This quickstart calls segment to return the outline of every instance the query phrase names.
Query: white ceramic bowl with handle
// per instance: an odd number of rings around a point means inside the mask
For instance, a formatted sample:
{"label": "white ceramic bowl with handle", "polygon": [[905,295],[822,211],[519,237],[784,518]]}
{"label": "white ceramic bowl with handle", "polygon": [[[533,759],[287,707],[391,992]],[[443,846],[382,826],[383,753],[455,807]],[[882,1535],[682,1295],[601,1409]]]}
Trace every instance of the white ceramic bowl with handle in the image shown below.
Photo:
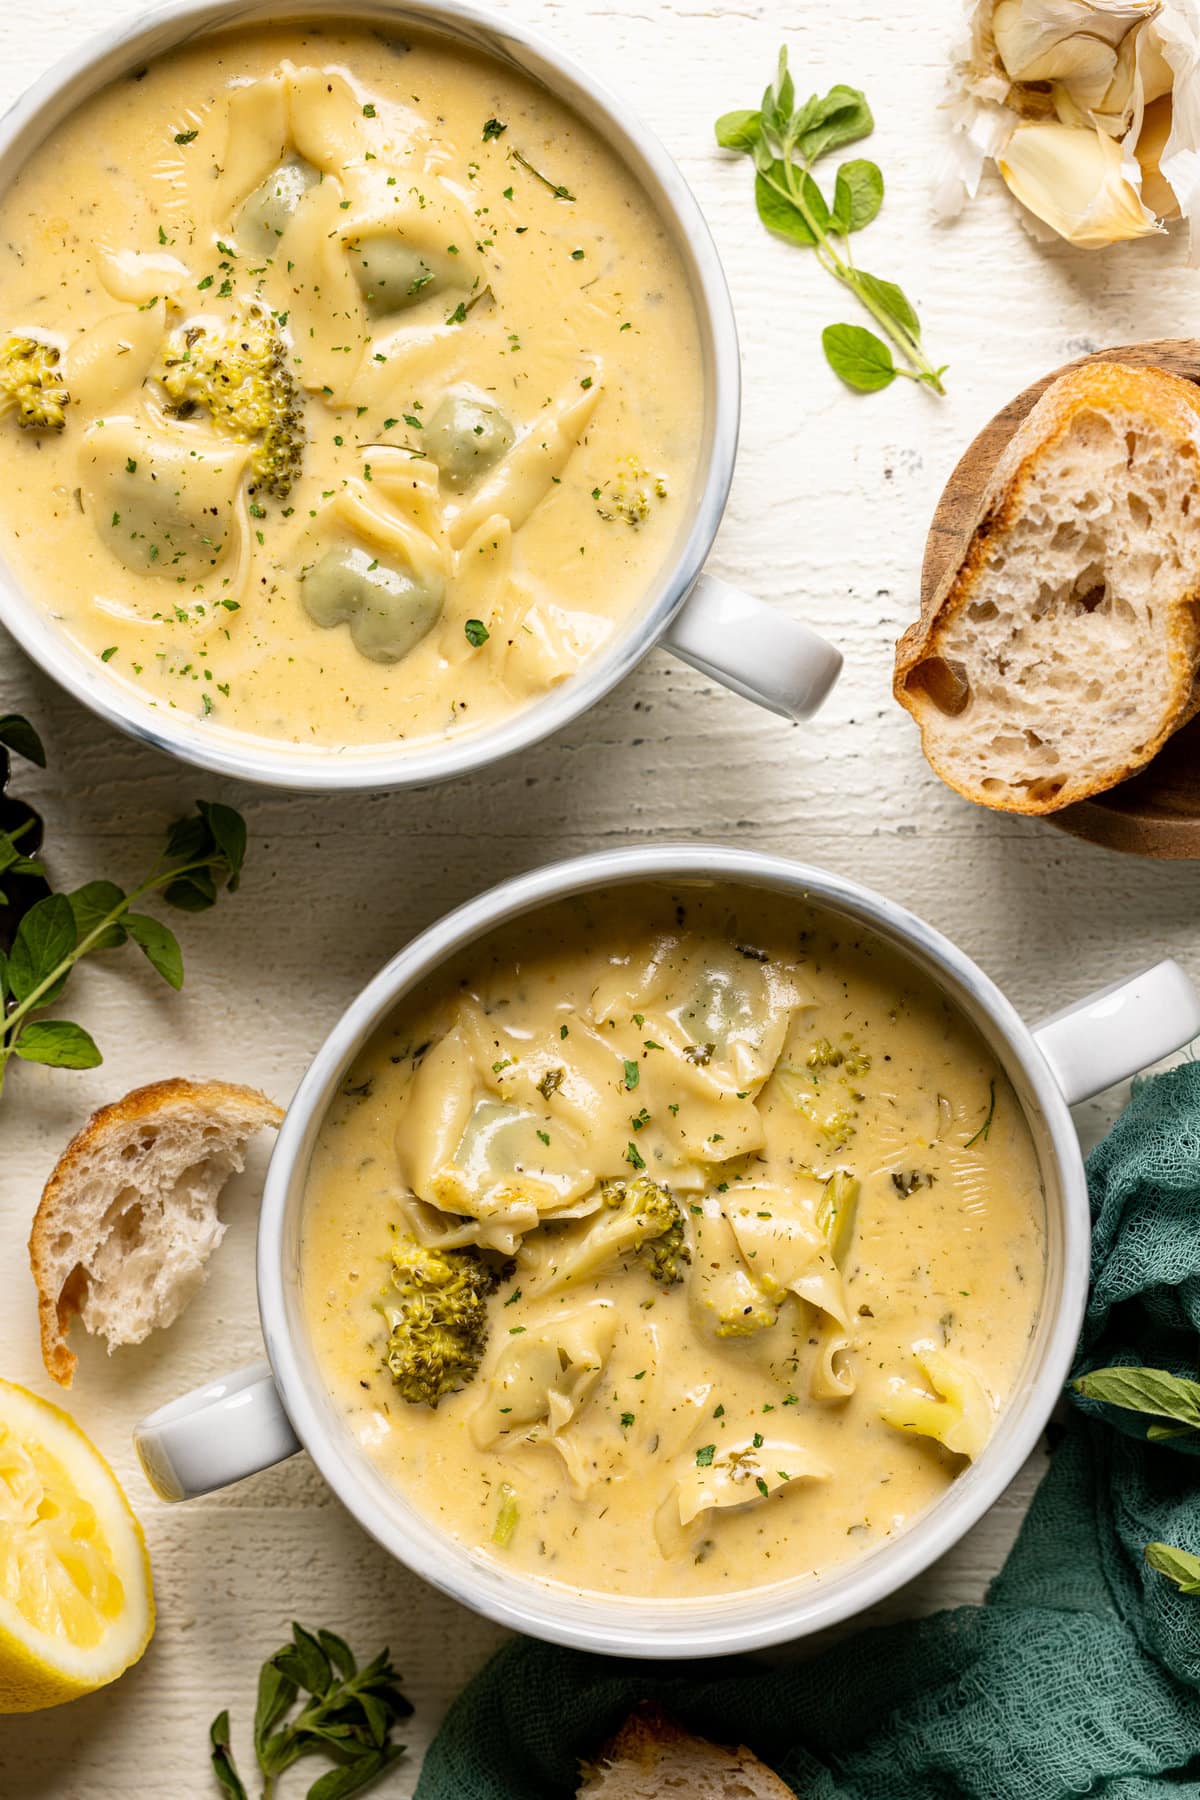
{"label": "white ceramic bowl with handle", "polygon": [[[702,845],[631,849],[580,857],[508,881],[457,910],[418,936],[364,989],[318,1051],[288,1110],[269,1169],[261,1211],[258,1251],[259,1303],[269,1363],[236,1372],[154,1413],[134,1433],[142,1465],[162,1498],[181,1501],[236,1480],[305,1447],[345,1506],[384,1547],[438,1588],[509,1627],[592,1651],[648,1657],[688,1657],[734,1652],[800,1637],[854,1615],[908,1582],[954,1544],[998,1498],[1035,1446],[1067,1377],[1086,1299],[1090,1232],[1083,1159],[1068,1107],[1130,1075],[1200,1034],[1200,999],[1177,964],[1165,960],[1029,1029],[995,985],[956,947],[914,915],[849,879],[760,853]],[[652,1602],[575,1592],[512,1569],[450,1538],[390,1486],[353,1436],[322,1381],[304,1323],[299,1254],[309,1161],[326,1112],[363,1045],[403,998],[447,961],[501,924],[570,895],[636,882],[700,888],[734,884],[814,904],[873,931],[932,980],[975,1025],[1012,1083],[1036,1145],[1046,1202],[1046,1271],[1038,1322],[1016,1385],[982,1454],[904,1534],[824,1576],[712,1598]]]}
{"label": "white ceramic bowl with handle", "polygon": [[665,223],[688,277],[699,329],[705,406],[692,491],[680,502],[678,531],[670,555],[613,639],[562,684],[495,725],[414,744],[341,748],[277,743],[157,709],[70,640],[6,568],[0,543],[0,619],[36,663],[94,712],[136,738],[196,765],[261,784],[310,792],[406,788],[461,775],[533,745],[593,705],[657,643],[724,685],[789,720],[804,719],[817,709],[838,677],[843,659],[835,648],[792,617],[702,572],[725,509],[736,454],[740,408],[740,363],[734,314],[717,253],[701,211],[671,158],[623,102],[551,44],[518,24],[454,0],[357,0],[344,8],[326,0],[174,0],[171,4],[100,33],[55,66],[0,120],[0,194],[10,185],[29,156],[81,103],[108,83],[210,30],[332,17],[340,26],[359,20],[453,37],[519,71],[552,92],[595,131],[626,166]]}

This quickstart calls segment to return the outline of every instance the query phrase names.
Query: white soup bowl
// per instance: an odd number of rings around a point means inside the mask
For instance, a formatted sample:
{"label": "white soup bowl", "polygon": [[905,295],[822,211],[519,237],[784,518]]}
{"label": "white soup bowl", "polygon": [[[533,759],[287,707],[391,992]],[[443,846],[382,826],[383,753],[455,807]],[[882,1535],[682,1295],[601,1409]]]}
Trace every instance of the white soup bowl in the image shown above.
{"label": "white soup bowl", "polygon": [[[953,944],[905,909],[849,879],[764,854],[706,844],[610,851],[561,862],[501,884],[425,930],[392,960],[347,1008],[300,1083],[278,1138],[266,1181],[258,1238],[258,1300],[269,1363],[237,1372],[165,1407],[138,1425],[135,1439],[145,1470],[161,1497],[177,1501],[213,1490],[305,1448],[347,1508],[391,1554],[467,1606],[519,1630],[593,1651],[647,1657],[689,1657],[741,1651],[802,1636],[857,1614],[912,1579],[953,1545],[998,1498],[1031,1453],[1062,1390],[1072,1359],[1087,1293],[1090,1229],[1084,1165],[1069,1106],[1116,1083],[1200,1034],[1200,999],[1177,964],[1165,960],[1029,1029],[990,979]],[[869,929],[925,975],[975,1026],[1012,1084],[1034,1140],[1045,1198],[1045,1274],[1038,1319],[1019,1375],[984,1452],[907,1530],[870,1552],[821,1576],[704,1599],[646,1601],[574,1591],[511,1568],[448,1535],[391,1486],[352,1434],[319,1370],[305,1322],[300,1257],[307,1170],[328,1108],[366,1042],[406,996],[454,957],[503,924],[574,894],[649,882],[700,890],[730,884],[812,905]]]}

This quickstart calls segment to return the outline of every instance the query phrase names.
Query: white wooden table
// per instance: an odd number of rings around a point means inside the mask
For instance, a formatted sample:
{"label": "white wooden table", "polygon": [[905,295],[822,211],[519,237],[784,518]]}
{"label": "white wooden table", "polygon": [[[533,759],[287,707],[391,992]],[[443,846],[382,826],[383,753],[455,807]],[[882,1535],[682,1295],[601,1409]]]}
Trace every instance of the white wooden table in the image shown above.
{"label": "white wooden table", "polygon": [[[928,192],[944,129],[937,110],[958,0],[846,0],[832,8],[753,0],[498,0],[497,8],[543,28],[633,102],[679,160],[715,231],[740,317],[746,390],[741,460],[713,566],[841,642],[847,674],[818,723],[789,729],[655,652],[626,684],[562,737],[477,781],[410,796],[320,801],[244,791],[183,769],[113,734],[59,693],[5,638],[0,646],[0,710],[27,710],[48,742],[50,769],[16,784],[46,811],[50,860],[59,884],[133,876],[154,852],[163,823],[202,793],[235,801],[248,815],[252,848],[242,893],[205,918],[181,920],[188,984],[173,996],[132,951],[77,975],[77,1013],[101,1041],[107,1061],[87,1075],[19,1067],[0,1109],[0,1373],[48,1394],[23,1246],[41,1185],[65,1139],[93,1107],[148,1079],[179,1073],[249,1080],[285,1102],[318,1043],[362,982],[416,930],[493,881],[561,854],[664,835],[718,838],[811,859],[882,888],[957,939],[1032,1018],[1170,948],[1200,979],[1200,868],[1134,861],[1084,846],[1039,824],[979,812],[942,788],[921,760],[913,727],[890,701],[891,643],[913,614],[924,531],[936,495],[961,446],[1011,392],[1064,359],[1108,343],[1194,332],[1200,284],[1177,237],[1092,255],[1034,246],[997,184],[952,228],[931,223]],[[147,1531],[157,1582],[159,1630],[143,1663],[112,1689],[63,1710],[0,1723],[0,1793],[8,1800],[197,1800],[214,1794],[205,1753],[211,1716],[230,1705],[244,1759],[257,1668],[295,1618],[338,1629],[367,1654],[389,1642],[416,1707],[408,1759],[379,1793],[410,1796],[422,1750],[450,1699],[503,1636],[396,1566],[350,1521],[303,1458],[186,1509],[159,1505],[135,1465],[128,1430],[140,1414],[206,1377],[260,1354],[253,1271],[256,1202],[266,1144],[224,1203],[231,1226],[208,1285],[173,1330],[108,1360],[88,1341],[69,1405],[119,1469]],[[883,215],[870,230],[870,267],[903,283],[920,306],[930,352],[951,365],[944,402],[909,387],[858,400],[824,368],[818,332],[848,309],[807,255],[769,239],[753,215],[748,168],[715,152],[710,128],[718,112],[756,103],[786,31],[799,89],[846,81],[865,88],[879,123],[871,148],[889,184]],[[96,28],[130,10],[122,0],[5,1],[0,105]],[[991,1517],[888,1611],[913,1611],[977,1600],[1007,1551],[1037,1473],[1029,1468]],[[1080,1119],[1090,1143],[1122,1102],[1115,1093]]]}

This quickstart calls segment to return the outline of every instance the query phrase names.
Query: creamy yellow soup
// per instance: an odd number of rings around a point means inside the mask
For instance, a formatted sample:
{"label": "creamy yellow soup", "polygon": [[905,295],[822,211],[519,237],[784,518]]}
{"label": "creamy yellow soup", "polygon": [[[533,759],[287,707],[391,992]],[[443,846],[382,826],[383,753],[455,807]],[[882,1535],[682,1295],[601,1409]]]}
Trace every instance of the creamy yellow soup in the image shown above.
{"label": "creamy yellow soup", "polygon": [[0,364],[0,543],[18,578],[76,642],[153,703],[243,733],[325,747],[422,739],[499,720],[572,675],[634,612],[686,526],[703,413],[698,332],[684,269],[648,199],[603,142],[543,89],[449,41],[300,25],[204,38],[104,89],[51,134],[0,201],[0,341],[14,339]]}
{"label": "creamy yellow soup", "polygon": [[404,1006],[360,1059],[325,1120],[310,1172],[303,1229],[302,1300],[320,1368],[354,1438],[414,1506],[472,1551],[572,1588],[643,1597],[708,1596],[816,1575],[901,1533],[982,1450],[1017,1379],[1037,1320],[1043,1273],[1044,1212],[1035,1147],[1008,1082],[974,1029],[911,965],[854,925],[737,890],[620,890],[563,904],[495,936]]}

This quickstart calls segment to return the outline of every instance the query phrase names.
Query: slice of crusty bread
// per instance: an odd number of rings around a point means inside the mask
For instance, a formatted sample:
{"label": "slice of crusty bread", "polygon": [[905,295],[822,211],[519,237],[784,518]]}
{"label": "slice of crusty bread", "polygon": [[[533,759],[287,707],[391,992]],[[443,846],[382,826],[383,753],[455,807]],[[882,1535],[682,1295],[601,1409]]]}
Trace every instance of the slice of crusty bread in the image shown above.
{"label": "slice of crusty bread", "polygon": [[924,752],[941,778],[963,795],[986,806],[1019,813],[1048,813],[1112,786],[1146,764],[1196,708],[1200,644],[1200,389],[1164,370],[1097,362],[1070,371],[1051,384],[1014,435],[998,462],[962,561],[945,578],[897,646],[894,692],[920,725]]}
{"label": "slice of crusty bread", "polygon": [[226,1228],[217,1217],[217,1200],[229,1175],[244,1168],[244,1143],[259,1127],[280,1124],[284,1112],[256,1089],[224,1083],[170,1079],[141,1088],[96,1112],[63,1152],[47,1182],[32,1226],[28,1249],[38,1297],[43,1359],[53,1379],[70,1386],[77,1360],[65,1341],[72,1318],[78,1316],[88,1331],[106,1336],[109,1346],[141,1343],[155,1326],[170,1325],[203,1282],[207,1259],[219,1244]]}
{"label": "slice of crusty bread", "polygon": [[744,1747],[731,1751],[684,1732],[656,1708],[647,1706],[635,1711],[586,1773],[578,1792],[579,1800],[669,1800],[669,1796],[687,1796],[689,1800],[795,1800],[793,1790]]}

